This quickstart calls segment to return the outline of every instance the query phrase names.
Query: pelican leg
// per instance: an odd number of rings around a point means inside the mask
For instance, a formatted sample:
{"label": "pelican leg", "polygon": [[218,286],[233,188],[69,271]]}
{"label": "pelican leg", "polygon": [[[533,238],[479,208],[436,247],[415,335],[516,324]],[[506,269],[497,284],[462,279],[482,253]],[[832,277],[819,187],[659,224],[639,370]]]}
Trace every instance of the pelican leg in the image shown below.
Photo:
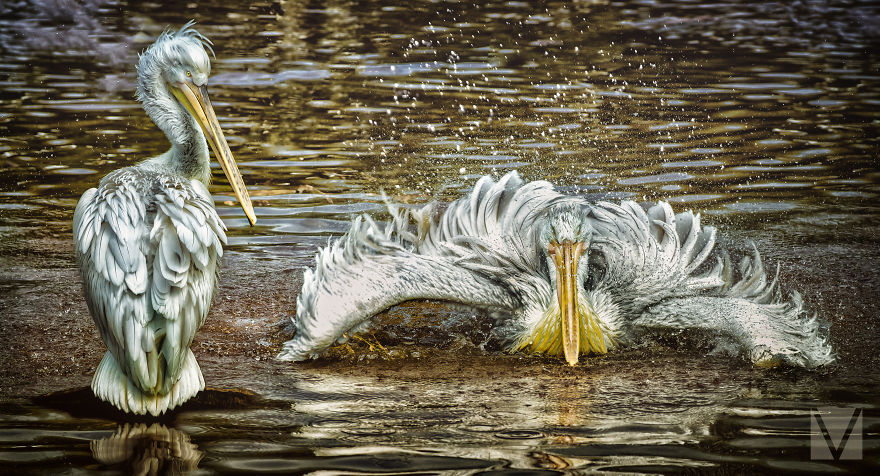
{"label": "pelican leg", "polygon": [[370,332],[369,335],[371,339],[364,338],[359,335],[352,336],[353,338],[362,342],[366,344],[371,352],[380,352],[387,358],[391,357],[388,351],[378,340],[372,332]]}

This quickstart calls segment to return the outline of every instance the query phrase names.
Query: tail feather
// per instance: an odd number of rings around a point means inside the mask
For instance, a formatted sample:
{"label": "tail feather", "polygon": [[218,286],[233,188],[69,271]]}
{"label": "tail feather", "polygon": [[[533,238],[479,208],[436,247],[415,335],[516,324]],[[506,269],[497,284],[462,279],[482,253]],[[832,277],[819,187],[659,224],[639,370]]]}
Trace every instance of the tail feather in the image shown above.
{"label": "tail feather", "polygon": [[194,396],[205,387],[203,376],[191,350],[187,350],[181,371],[179,380],[173,384],[167,393],[153,395],[145,393],[124,373],[113,354],[108,351],[99,365],[92,382],[91,386],[96,396],[125,412],[141,415],[150,414],[154,416],[158,416],[180,405]]}

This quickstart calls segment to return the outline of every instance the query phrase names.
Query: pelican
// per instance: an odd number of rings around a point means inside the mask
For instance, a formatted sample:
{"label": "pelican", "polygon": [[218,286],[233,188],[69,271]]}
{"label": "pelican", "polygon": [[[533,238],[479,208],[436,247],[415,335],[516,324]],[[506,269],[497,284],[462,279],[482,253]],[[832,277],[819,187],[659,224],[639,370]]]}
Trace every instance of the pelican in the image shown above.
{"label": "pelican", "polygon": [[88,307],[108,351],[96,370],[91,386],[96,396],[127,413],[158,415],[176,407],[204,389],[204,379],[190,347],[193,337],[205,320],[217,287],[218,263],[226,243],[225,226],[217,214],[206,186],[211,181],[209,143],[251,225],[257,221],[245,185],[217,120],[206,89],[210,68],[211,42],[194,28],[192,20],[176,32],[167,30],[139,57],[137,96],[152,121],[163,131],[172,144],[168,152],[107,174],[98,187],[87,190],[78,201],[73,222],[74,247]]}
{"label": "pelican", "polygon": [[368,216],[356,216],[347,234],[318,252],[314,269],[306,269],[293,323],[296,335],[284,345],[278,359],[296,361],[319,357],[327,348],[368,327],[372,316],[391,306],[412,299],[444,300],[489,310],[499,317],[493,332],[509,350],[558,356],[574,366],[582,354],[604,354],[619,346],[635,344],[652,333],[694,329],[713,338],[718,350],[731,350],[759,365],[821,366],[834,360],[824,324],[807,312],[797,291],[784,298],[775,279],[769,280],[757,248],[735,268],[726,252],[715,252],[716,229],[700,225],[700,215],[689,211],[676,214],[665,201],[643,205],[632,201],[592,203],[581,197],[560,194],[546,181],[525,182],[513,171],[496,182],[489,175],[480,179],[471,193],[449,204],[443,212],[434,203],[410,211],[389,203],[392,220],[382,227]]}

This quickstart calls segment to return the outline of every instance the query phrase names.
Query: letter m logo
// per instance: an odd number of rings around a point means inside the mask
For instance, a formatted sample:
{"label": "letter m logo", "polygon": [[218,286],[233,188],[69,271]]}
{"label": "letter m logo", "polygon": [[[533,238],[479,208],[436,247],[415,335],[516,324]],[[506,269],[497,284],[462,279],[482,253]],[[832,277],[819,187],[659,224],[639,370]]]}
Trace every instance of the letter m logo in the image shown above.
{"label": "letter m logo", "polygon": [[811,410],[811,460],[854,460],[862,458],[862,408],[819,407]]}

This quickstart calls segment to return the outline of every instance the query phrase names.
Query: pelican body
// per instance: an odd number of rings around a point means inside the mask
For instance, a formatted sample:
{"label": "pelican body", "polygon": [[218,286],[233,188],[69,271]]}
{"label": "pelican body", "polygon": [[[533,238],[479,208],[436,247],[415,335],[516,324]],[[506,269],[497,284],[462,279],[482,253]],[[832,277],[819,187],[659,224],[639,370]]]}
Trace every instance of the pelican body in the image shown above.
{"label": "pelican body", "polygon": [[489,175],[479,180],[471,193],[440,210],[433,204],[409,211],[389,203],[392,220],[382,227],[366,215],[355,218],[347,234],[318,252],[314,269],[306,269],[293,323],[297,335],[283,346],[279,359],[295,361],[318,357],[330,346],[367,327],[372,316],[393,305],[412,299],[444,300],[493,311],[499,318],[492,332],[507,345],[507,350],[556,355],[575,366],[582,354],[603,354],[621,345],[634,344],[649,332],[697,329],[714,338],[720,349],[728,349],[758,364],[815,367],[834,361],[824,324],[805,310],[798,292],[784,299],[775,279],[769,281],[757,249],[735,269],[726,253],[715,251],[716,229],[700,225],[700,215],[689,211],[675,214],[665,201],[643,205],[632,201],[592,203],[581,197],[559,194],[548,181],[523,182],[515,171],[495,182]]}
{"label": "pelican body", "polygon": [[92,380],[94,394],[125,412],[157,416],[183,403],[204,388],[204,379],[190,347],[196,331],[204,323],[217,287],[218,264],[226,242],[225,227],[215,210],[206,185],[210,183],[209,144],[231,184],[233,191],[253,226],[256,220],[251,202],[208,97],[206,86],[210,68],[211,42],[192,27],[192,21],[176,32],[166,31],[139,57],[137,96],[153,122],[165,133],[172,145],[168,152],[113,172],[101,179],[99,187],[87,190],[77,204],[73,225],[75,253],[89,310],[108,349]]}

